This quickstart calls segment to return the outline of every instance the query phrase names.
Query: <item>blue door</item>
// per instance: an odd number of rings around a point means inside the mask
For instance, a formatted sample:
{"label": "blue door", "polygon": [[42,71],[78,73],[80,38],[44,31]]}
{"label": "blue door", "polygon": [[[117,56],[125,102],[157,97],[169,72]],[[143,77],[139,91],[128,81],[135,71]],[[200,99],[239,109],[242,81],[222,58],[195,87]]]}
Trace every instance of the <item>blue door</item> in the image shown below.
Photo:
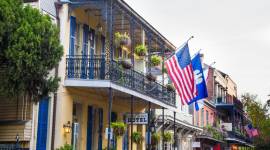
{"label": "blue door", "polygon": [[68,71],[68,78],[73,78],[74,76],[75,71],[74,70],[75,65],[74,60],[74,55],[75,45],[75,41],[76,25],[76,18],[72,16],[70,16],[70,38],[69,53]]}
{"label": "blue door", "polygon": [[84,23],[83,30],[83,44],[82,55],[81,70],[81,78],[86,79],[87,77],[87,72],[88,56],[88,41],[89,37],[88,36],[89,30],[89,26],[85,24]]}
{"label": "blue door", "polygon": [[99,119],[99,126],[98,135],[99,133],[98,140],[98,150],[102,150],[102,135],[103,131],[102,133],[103,129],[103,109],[101,108],[98,109]]}
{"label": "blue door", "polygon": [[88,113],[87,128],[87,144],[86,142],[87,146],[87,150],[92,150],[93,133],[93,129],[94,121],[93,123],[94,119],[94,111],[93,106],[88,106]]}
{"label": "blue door", "polygon": [[95,75],[94,77],[95,74],[94,73],[94,66],[96,62],[94,62],[95,60],[94,61],[94,56],[95,40],[95,30],[91,28],[90,29],[90,56],[89,71],[89,77],[90,79],[94,79]]}
{"label": "blue door", "polygon": [[48,98],[43,98],[39,103],[38,121],[38,127],[37,136],[37,140],[36,149],[39,150],[46,150],[47,137],[48,121],[48,108],[49,102]]}

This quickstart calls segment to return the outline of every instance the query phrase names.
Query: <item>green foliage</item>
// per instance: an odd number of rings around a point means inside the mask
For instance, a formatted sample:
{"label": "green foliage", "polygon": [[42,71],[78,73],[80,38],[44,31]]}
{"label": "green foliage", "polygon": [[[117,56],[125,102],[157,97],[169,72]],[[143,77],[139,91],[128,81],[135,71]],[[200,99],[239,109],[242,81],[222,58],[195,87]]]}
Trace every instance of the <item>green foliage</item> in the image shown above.
{"label": "green foliage", "polygon": [[151,63],[153,66],[157,66],[160,65],[162,58],[161,57],[157,55],[153,55],[152,57],[151,55]]}
{"label": "green foliage", "polygon": [[153,145],[157,145],[160,140],[160,134],[158,133],[153,133],[151,136],[151,144]]}
{"label": "green foliage", "polygon": [[[111,147],[110,146],[110,150],[117,150],[115,148]],[[106,147],[101,150],[108,150],[108,148]]]}
{"label": "green foliage", "polygon": [[257,96],[249,93],[246,93],[242,95],[242,99],[241,99],[248,116],[251,120],[253,127],[257,128],[259,132],[259,136],[255,137],[254,140],[254,144],[256,145],[256,149],[270,149],[270,120],[268,112],[270,108],[265,106],[267,105],[263,105],[257,100]]}
{"label": "green foliage", "polygon": [[117,137],[123,136],[124,132],[126,128],[126,124],[125,126],[124,122],[112,122],[111,125],[113,129],[114,135]]}
{"label": "green foliage", "polygon": [[0,83],[1,84],[0,93],[11,97],[17,95],[22,95],[32,100],[36,101],[52,92],[56,92],[60,78],[50,77],[49,73],[58,63],[60,61],[63,54],[63,50],[59,40],[59,31],[53,23],[48,15],[42,15],[40,11],[29,6],[24,7],[20,0],[5,0],[0,2],[0,50],[0,68],[2,69]]}
{"label": "green foliage", "polygon": [[147,47],[145,45],[141,44],[140,44],[136,46],[135,49],[135,54],[139,56],[145,56],[147,51]]}
{"label": "green foliage", "polygon": [[65,146],[60,146],[62,147],[55,149],[58,150],[73,150],[72,146],[68,144],[63,145]]}
{"label": "green foliage", "polygon": [[130,38],[128,34],[126,32],[123,34],[119,32],[116,32],[114,36],[114,42],[116,47],[125,46],[123,45],[128,45],[130,40]]}
{"label": "green foliage", "polygon": [[18,0],[1,0],[0,3],[0,59],[3,60],[3,54],[4,50],[8,48],[9,44],[9,40],[11,37],[13,31],[17,29],[16,28],[20,26],[18,23],[21,19],[20,16],[22,12],[22,6],[23,8],[22,1]]}
{"label": "green foliage", "polygon": [[167,84],[166,87],[168,91],[174,91],[175,89],[173,85],[174,84]]}
{"label": "green foliage", "polygon": [[218,140],[223,140],[223,135],[221,131],[217,130],[218,129],[211,127],[213,126],[207,125],[204,127],[205,132],[211,136],[212,137]]}
{"label": "green foliage", "polygon": [[142,133],[140,132],[133,132],[131,136],[131,138],[132,138],[134,143],[138,144],[142,144],[141,143],[143,139]]}
{"label": "green foliage", "polygon": [[163,138],[165,142],[170,142],[168,143],[172,142],[173,138],[173,136],[171,132],[165,132]]}

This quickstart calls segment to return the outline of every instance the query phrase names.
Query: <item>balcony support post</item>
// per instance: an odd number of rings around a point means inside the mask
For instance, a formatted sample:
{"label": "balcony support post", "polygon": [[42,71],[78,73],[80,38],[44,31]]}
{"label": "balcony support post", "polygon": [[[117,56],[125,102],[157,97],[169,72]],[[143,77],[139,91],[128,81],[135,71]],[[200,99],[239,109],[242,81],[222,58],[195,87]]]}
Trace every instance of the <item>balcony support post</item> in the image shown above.
{"label": "balcony support post", "polygon": [[151,131],[151,124],[150,126],[151,122],[150,121],[151,117],[150,119],[151,115],[151,102],[148,102],[148,124],[147,128],[148,126],[147,133],[147,146],[148,150],[151,150],[151,142],[150,144],[151,140],[150,142],[151,136],[150,138],[151,134],[150,135]]}
{"label": "balcony support post", "polygon": [[165,144],[164,137],[164,132],[165,126],[164,122],[165,124],[164,113],[164,107],[162,107],[162,150],[165,150],[165,146],[164,142]]}
{"label": "balcony support post", "polygon": [[109,39],[110,47],[109,45],[110,51],[109,49],[110,53],[109,55],[110,60],[113,60],[114,44],[113,46],[114,42],[113,44],[114,38],[114,29],[113,31],[114,25],[114,14],[113,16],[114,9],[113,0],[110,0],[109,10],[110,12],[109,11],[110,16],[109,21],[110,19],[109,24]]}
{"label": "balcony support post", "polygon": [[151,46],[152,36],[148,31],[147,34],[147,40],[148,54],[148,59],[147,68],[147,72],[150,73],[151,71],[151,51],[152,47]]}
{"label": "balcony support post", "polygon": [[108,138],[107,145],[107,149],[110,150],[110,144],[111,130],[111,117],[112,107],[113,95],[112,90],[113,89],[109,88],[109,102],[108,117]]}
{"label": "balcony support post", "polygon": [[174,122],[173,126],[174,138],[173,149],[177,148],[176,147],[176,143],[177,139],[175,138],[177,138],[176,131],[176,112],[174,112]]}
{"label": "balcony support post", "polygon": [[134,39],[135,35],[135,29],[134,31],[135,26],[135,22],[133,18],[131,16],[129,23],[130,21],[130,34],[131,48],[131,62],[134,69],[134,63],[135,65],[134,60],[134,51],[135,37]]}
{"label": "balcony support post", "polygon": [[[135,96],[131,95],[131,104],[130,102],[131,106],[130,104],[131,116],[131,136],[133,132],[133,115],[134,111],[133,113],[134,103],[134,97]],[[130,149],[133,150],[133,139],[131,137],[130,141],[131,140],[130,144],[131,142],[131,146]]]}

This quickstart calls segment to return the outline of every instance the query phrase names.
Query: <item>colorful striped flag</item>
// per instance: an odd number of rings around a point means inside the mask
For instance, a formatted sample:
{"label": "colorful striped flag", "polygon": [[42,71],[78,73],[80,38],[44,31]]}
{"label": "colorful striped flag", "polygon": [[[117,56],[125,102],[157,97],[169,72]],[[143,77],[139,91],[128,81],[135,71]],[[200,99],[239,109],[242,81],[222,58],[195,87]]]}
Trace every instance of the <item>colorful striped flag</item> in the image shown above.
{"label": "colorful striped flag", "polygon": [[187,104],[193,99],[197,96],[197,92],[195,79],[192,67],[191,58],[190,56],[188,44],[186,43],[184,47],[178,50],[172,57],[168,59],[165,63],[168,73],[168,74],[174,85],[180,97],[182,104],[182,105]]}
{"label": "colorful striped flag", "polygon": [[246,131],[249,136],[249,137],[253,137],[258,136],[258,130],[254,128],[253,128],[252,124],[249,124],[244,127]]}

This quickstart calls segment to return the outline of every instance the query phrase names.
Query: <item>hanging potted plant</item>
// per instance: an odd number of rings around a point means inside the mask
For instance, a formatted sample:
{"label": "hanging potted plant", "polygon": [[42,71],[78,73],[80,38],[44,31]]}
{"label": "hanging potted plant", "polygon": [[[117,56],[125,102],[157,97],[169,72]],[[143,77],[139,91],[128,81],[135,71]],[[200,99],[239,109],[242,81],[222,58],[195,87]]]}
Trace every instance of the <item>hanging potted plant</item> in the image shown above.
{"label": "hanging potted plant", "polygon": [[164,142],[171,143],[173,139],[173,136],[171,132],[165,132],[163,138]]}
{"label": "hanging potted plant", "polygon": [[118,47],[125,46],[129,45],[130,41],[130,37],[129,36],[126,32],[122,34],[123,33],[117,32],[116,32],[114,37],[115,41],[113,42],[115,42],[115,46]]}
{"label": "hanging potted plant", "polygon": [[151,63],[153,66],[157,66],[160,65],[162,58],[161,57],[157,55],[153,55],[152,57],[151,55]]}
{"label": "hanging potted plant", "polygon": [[146,55],[147,49],[147,47],[145,45],[141,44],[140,44],[136,46],[135,49],[135,54],[141,57]]}
{"label": "hanging potted plant", "polygon": [[125,122],[112,122],[111,125],[112,129],[113,127],[113,132],[116,137],[124,136],[123,135],[125,131],[126,127],[127,126],[123,123]]}
{"label": "hanging potted plant", "polygon": [[133,132],[131,136],[132,139],[134,143],[139,144],[141,144],[143,139],[142,133],[140,132]]}
{"label": "hanging potted plant", "polygon": [[157,133],[153,133],[151,136],[151,144],[155,149],[158,144],[160,140],[160,134]]}
{"label": "hanging potted plant", "polygon": [[131,69],[132,65],[129,61],[125,60],[121,60],[120,62],[121,66],[125,69]]}
{"label": "hanging potted plant", "polygon": [[72,148],[73,150],[72,145],[67,144],[63,144],[65,145],[60,147],[61,148],[56,148],[56,150],[72,150]]}
{"label": "hanging potted plant", "polygon": [[175,89],[173,85],[171,84],[167,84],[166,87],[168,91],[174,91]]}
{"label": "hanging potted plant", "polygon": [[148,73],[146,76],[147,80],[154,82],[156,81],[156,75],[155,77],[152,73]]}

